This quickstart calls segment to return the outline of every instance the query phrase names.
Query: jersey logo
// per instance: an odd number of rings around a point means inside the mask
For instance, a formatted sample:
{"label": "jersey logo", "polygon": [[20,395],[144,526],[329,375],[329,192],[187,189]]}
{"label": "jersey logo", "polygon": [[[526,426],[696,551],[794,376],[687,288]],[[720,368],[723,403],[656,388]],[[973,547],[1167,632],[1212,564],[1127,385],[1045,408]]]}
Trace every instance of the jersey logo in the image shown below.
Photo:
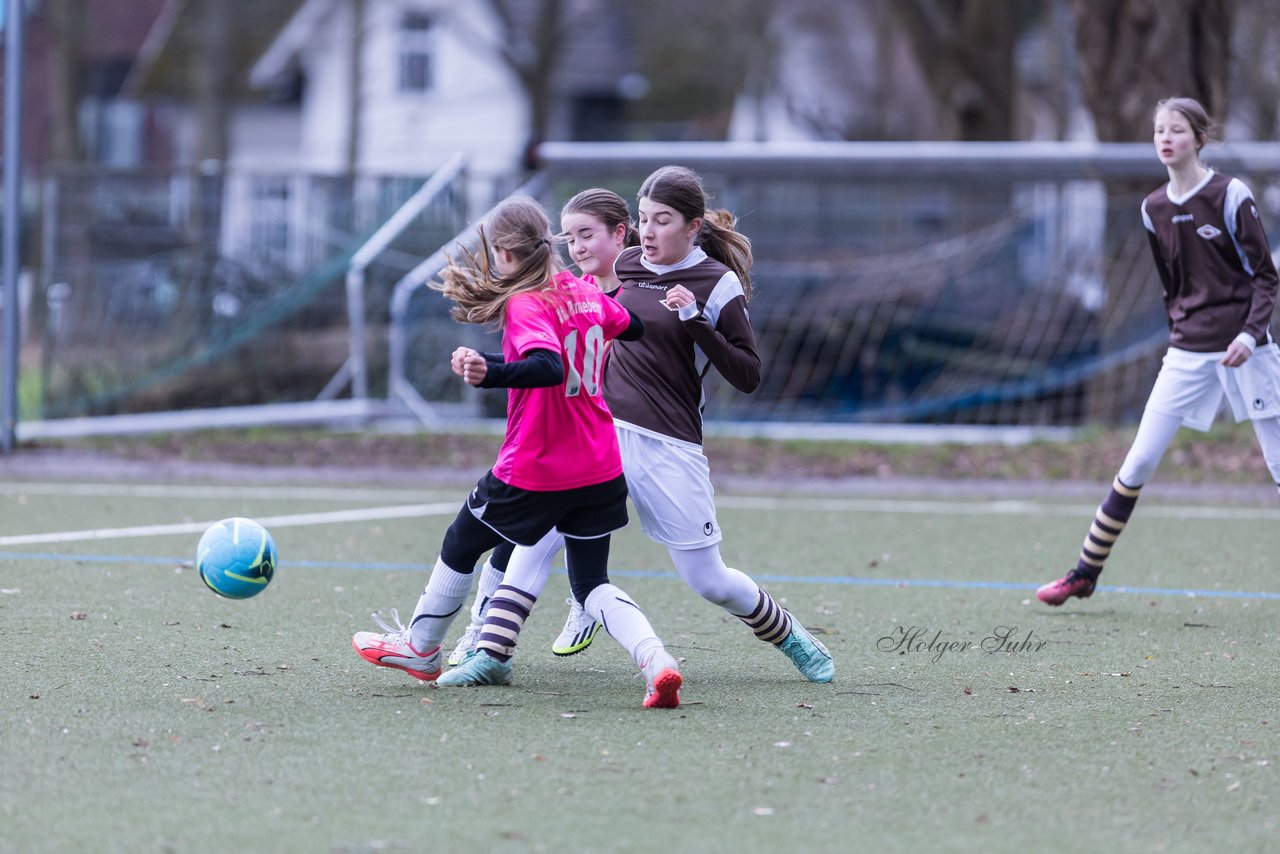
{"label": "jersey logo", "polygon": [[1222,234],[1222,231],[1211,225],[1207,224],[1197,229],[1196,233],[1204,239],[1209,240],[1216,238]]}
{"label": "jersey logo", "polygon": [[1255,410],[1262,411],[1265,407],[1265,400],[1261,398],[1258,398],[1253,400],[1253,407]]}
{"label": "jersey logo", "polygon": [[711,536],[714,532],[714,525],[709,521],[704,524],[704,536]]}

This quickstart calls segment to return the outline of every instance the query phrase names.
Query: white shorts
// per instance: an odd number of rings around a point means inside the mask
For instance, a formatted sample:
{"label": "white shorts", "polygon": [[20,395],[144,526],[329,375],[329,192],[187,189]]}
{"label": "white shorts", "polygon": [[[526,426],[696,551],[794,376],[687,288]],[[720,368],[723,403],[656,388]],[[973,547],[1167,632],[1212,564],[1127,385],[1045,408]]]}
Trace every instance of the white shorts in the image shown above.
{"label": "white shorts", "polygon": [[678,550],[699,549],[719,543],[723,537],[717,521],[708,461],[698,446],[666,439],[615,422],[628,490],[644,533],[656,542]]}
{"label": "white shorts", "polygon": [[1226,353],[1195,353],[1175,348],[1168,349],[1147,404],[1148,409],[1181,418],[1183,425],[1201,431],[1209,430],[1225,397],[1236,421],[1264,419],[1280,416],[1280,347],[1275,343],[1261,344],[1243,365],[1231,369],[1218,363]]}

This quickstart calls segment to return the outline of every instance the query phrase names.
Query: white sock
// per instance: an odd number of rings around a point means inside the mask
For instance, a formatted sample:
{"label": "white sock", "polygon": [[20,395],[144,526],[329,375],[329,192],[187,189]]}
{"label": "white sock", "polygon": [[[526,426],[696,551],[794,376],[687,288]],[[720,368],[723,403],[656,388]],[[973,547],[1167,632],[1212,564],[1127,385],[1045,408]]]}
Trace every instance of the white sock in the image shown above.
{"label": "white sock", "polygon": [[460,610],[471,587],[473,573],[463,574],[447,566],[442,559],[437,558],[428,582],[417,604],[411,624],[411,642],[414,649],[422,653],[428,653],[441,644],[454,618]]}
{"label": "white sock", "polygon": [[584,606],[587,613],[602,623],[608,633],[627,651],[637,666],[642,666],[655,651],[663,647],[647,618],[636,603],[622,590],[611,584],[597,586],[587,597]]}
{"label": "white sock", "polygon": [[479,577],[476,595],[474,599],[470,613],[471,625],[477,629],[483,626],[485,614],[489,603],[499,585],[503,581],[504,573],[494,568],[490,560],[486,559]]}

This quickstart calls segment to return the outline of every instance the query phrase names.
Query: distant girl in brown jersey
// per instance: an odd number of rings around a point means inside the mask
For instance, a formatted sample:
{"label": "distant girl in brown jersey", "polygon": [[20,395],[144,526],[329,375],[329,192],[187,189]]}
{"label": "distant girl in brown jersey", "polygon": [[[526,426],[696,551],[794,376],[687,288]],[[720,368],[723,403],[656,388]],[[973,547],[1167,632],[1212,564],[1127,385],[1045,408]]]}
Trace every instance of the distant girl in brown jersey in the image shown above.
{"label": "distant girl in brown jersey", "polygon": [[1280,350],[1268,330],[1277,295],[1278,277],[1253,195],[1242,181],[1207,168],[1198,157],[1206,141],[1219,138],[1219,129],[1196,100],[1180,97],[1159,101],[1154,114],[1154,143],[1159,160],[1168,168],[1169,182],[1146,197],[1141,213],[1163,289],[1170,330],[1170,346],[1142,416],[1135,440],[1108,494],[1097,511],[1074,569],[1062,578],[1038,588],[1037,597],[1048,605],[1060,605],[1073,596],[1090,597],[1112,547],[1131,515],[1141,491],[1180,426],[1208,430],[1225,395],[1237,422],[1250,418],[1272,477],[1280,488]]}

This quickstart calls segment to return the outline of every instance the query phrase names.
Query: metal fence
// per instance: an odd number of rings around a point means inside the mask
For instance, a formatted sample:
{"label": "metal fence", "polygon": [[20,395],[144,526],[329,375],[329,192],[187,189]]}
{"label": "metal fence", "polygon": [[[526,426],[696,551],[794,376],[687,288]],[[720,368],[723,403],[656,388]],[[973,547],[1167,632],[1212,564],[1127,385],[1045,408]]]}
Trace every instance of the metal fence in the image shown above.
{"label": "metal fence", "polygon": [[[1034,425],[1128,422],[1139,415],[1167,342],[1161,295],[1139,213],[1141,198],[1168,178],[1148,145],[1026,143],[702,144],[547,144],[541,151],[550,188],[546,200],[552,211],[582,186],[609,186],[631,199],[646,173],[669,162],[687,165],[702,174],[714,206],[732,210],[754,247],[752,318],[765,362],[762,387],[748,397],[711,378],[707,384],[708,420]],[[1207,161],[1251,184],[1265,221],[1280,229],[1280,145],[1249,144],[1206,151]]]}
{"label": "metal fence", "polygon": [[[708,377],[706,417],[711,424],[827,424],[1060,425],[1128,423],[1140,413],[1166,344],[1166,323],[1137,206],[1166,176],[1147,145],[859,143],[810,145],[549,143],[541,147],[542,169],[530,185],[553,217],[570,194],[588,186],[609,186],[630,200],[643,177],[658,166],[678,162],[700,172],[716,206],[734,211],[755,252],[751,313],[764,362],[763,386],[750,396]],[[402,215],[393,235],[362,256],[360,285],[351,290],[352,259],[423,186],[425,177],[345,180],[291,175],[58,175],[46,185],[39,350],[44,418],[313,400],[348,388],[366,412],[408,413],[428,422],[459,411],[502,417],[502,395],[463,388],[447,373],[446,354],[462,340],[493,349],[485,331],[452,324],[441,296],[421,286],[437,273],[447,250],[473,240],[462,169],[421,210]],[[1265,222],[1280,229],[1280,145],[1248,144],[1208,151],[1209,162],[1251,184]]]}
{"label": "metal fence", "polygon": [[368,364],[351,362],[371,335],[383,354],[390,285],[465,224],[464,171],[453,163],[447,176],[404,224],[361,263],[358,304],[344,284],[355,253],[429,180],[422,176],[337,177],[236,171],[212,176],[187,173],[59,172],[47,178],[44,191],[42,301],[37,300],[40,404],[35,417],[49,419],[232,405],[252,405],[332,397],[342,385],[355,381],[357,396],[368,397]]}

